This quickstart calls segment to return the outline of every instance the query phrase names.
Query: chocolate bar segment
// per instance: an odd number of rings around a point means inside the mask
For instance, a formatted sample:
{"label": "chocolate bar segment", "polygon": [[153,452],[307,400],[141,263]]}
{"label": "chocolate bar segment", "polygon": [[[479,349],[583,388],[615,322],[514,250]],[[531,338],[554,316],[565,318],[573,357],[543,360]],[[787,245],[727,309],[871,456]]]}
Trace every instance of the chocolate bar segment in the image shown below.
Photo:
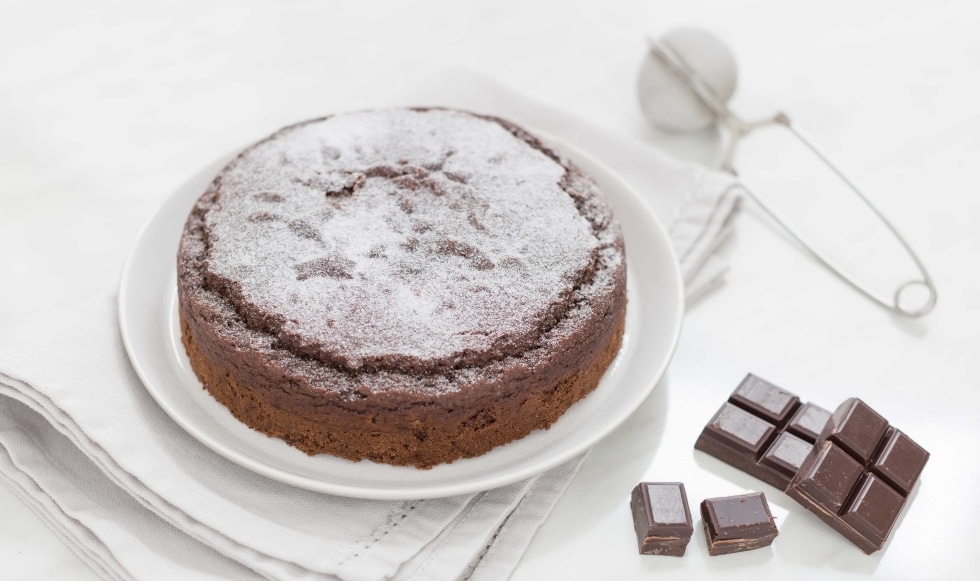
{"label": "chocolate bar segment", "polygon": [[824,441],[818,448],[813,456],[806,459],[793,482],[799,491],[803,493],[821,508],[829,510],[834,514],[838,513],[863,475],[863,466],[832,442]]}
{"label": "chocolate bar segment", "polygon": [[871,473],[865,477],[848,507],[841,515],[841,520],[847,524],[864,539],[880,539],[884,540],[897,518],[906,500],[901,494]]}
{"label": "chocolate bar segment", "polygon": [[683,556],[693,533],[693,524],[683,483],[675,482],[641,482],[633,490],[631,496],[631,507],[639,552],[645,554],[676,556]]}
{"label": "chocolate bar segment", "polygon": [[912,487],[919,476],[929,456],[926,451],[900,431],[892,428],[886,436],[886,440],[875,461],[872,471],[905,496],[911,492]]}
{"label": "chocolate bar segment", "polygon": [[771,442],[776,432],[776,426],[730,403],[726,403],[709,422],[704,430],[704,434],[715,439],[727,447],[743,455],[754,459],[766,450]]}
{"label": "chocolate bar segment", "polygon": [[780,472],[785,476],[788,482],[794,475],[814,445],[786,431],[780,434],[778,438],[763,456],[759,463],[775,471]]}
{"label": "chocolate bar segment", "polygon": [[796,413],[787,426],[786,430],[812,443],[816,441],[831,415],[830,412],[822,408],[811,403],[804,403],[799,408]]}
{"label": "chocolate bar segment", "polygon": [[831,414],[818,406],[809,403],[801,404],[797,396],[749,373],[703,430],[694,447],[780,489],[784,490],[809,452]]}
{"label": "chocolate bar segment", "polygon": [[859,399],[851,398],[839,407],[831,417],[821,436],[832,441],[863,463],[867,462],[879,444],[888,427],[888,422],[880,415]]}
{"label": "chocolate bar segment", "polygon": [[756,492],[737,496],[705,499],[701,504],[701,513],[709,554],[715,556],[756,549],[770,545],[779,533],[763,493]]}
{"label": "chocolate bar segment", "polygon": [[883,546],[928,458],[929,454],[902,432],[890,426],[884,418],[859,399],[853,398],[844,402],[831,416],[812,451],[808,455],[785,492],[867,553],[871,554]]}
{"label": "chocolate bar segment", "polygon": [[801,402],[797,396],[779,388],[768,382],[752,374],[748,374],[730,396],[729,401],[777,425],[785,424]]}

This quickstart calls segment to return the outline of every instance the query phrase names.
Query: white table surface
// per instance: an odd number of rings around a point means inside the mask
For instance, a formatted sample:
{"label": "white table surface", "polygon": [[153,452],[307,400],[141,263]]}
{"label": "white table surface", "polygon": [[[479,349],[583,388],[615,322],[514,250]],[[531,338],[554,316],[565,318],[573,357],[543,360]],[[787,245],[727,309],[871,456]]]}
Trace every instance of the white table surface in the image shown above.
{"label": "white table surface", "polygon": [[[742,77],[732,107],[748,116],[784,109],[845,166],[919,251],[935,278],[941,298],[935,312],[911,321],[888,313],[844,285],[778,233],[749,203],[724,251],[732,265],[726,284],[690,306],[677,356],[668,376],[632,419],[597,447],[539,532],[513,576],[513,580],[682,578],[712,574],[752,580],[798,578],[962,579],[975,575],[974,544],[980,533],[979,429],[980,279],[980,201],[971,172],[980,156],[980,13],[973,2],[837,1],[804,4],[761,0],[674,2],[654,1],[532,2],[170,2],[140,7],[136,3],[0,2],[0,224],[96,192],[125,200],[131,188],[146,192],[144,200],[160,200],[203,161],[276,127],[249,125],[248,112],[279,107],[283,124],[356,101],[358,86],[406,61],[456,64],[475,69],[616,132],[661,145],[679,156],[710,163],[717,159],[717,137],[709,130],[690,137],[659,134],[645,125],[635,101],[634,82],[645,35],[688,24],[712,29],[734,46]],[[829,408],[851,395],[865,399],[933,453],[914,498],[885,550],[867,557],[779,492],[691,449],[701,427],[745,372],[752,371]],[[637,555],[628,506],[628,492],[640,480],[684,480],[692,505],[706,497],[764,490],[782,531],[772,548],[725,557],[708,557],[699,522],[687,555],[680,559]],[[96,579],[95,575],[25,506],[0,486],[0,556],[4,579]],[[281,59],[308,64],[308,75],[275,74]],[[743,162],[766,164],[774,154],[755,148],[744,151]],[[782,171],[805,178],[809,169],[781,160]],[[16,251],[2,249],[0,264],[16,261]],[[248,67],[277,82],[256,84]],[[297,95],[314,90],[315,101]]]}

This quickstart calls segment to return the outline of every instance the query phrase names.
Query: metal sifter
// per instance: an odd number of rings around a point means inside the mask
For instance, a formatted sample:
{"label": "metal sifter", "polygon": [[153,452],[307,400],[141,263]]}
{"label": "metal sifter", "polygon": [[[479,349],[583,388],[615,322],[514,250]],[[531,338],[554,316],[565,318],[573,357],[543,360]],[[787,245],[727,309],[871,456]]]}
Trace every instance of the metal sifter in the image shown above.
{"label": "metal sifter", "polygon": [[[742,180],[740,182],[746,193],[788,233],[836,275],[870,298],[888,309],[909,317],[919,317],[931,311],[937,302],[936,288],[923,263],[900,232],[814,143],[804,135],[785,113],[779,112],[770,117],[754,121],[745,121],[730,110],[726,103],[734,92],[736,77],[735,60],[726,45],[710,32],[693,28],[680,28],[668,32],[659,39],[649,39],[649,54],[641,69],[638,86],[641,105],[646,116],[657,127],[671,131],[697,131],[717,121],[728,130],[729,139],[721,161],[721,169],[735,175],[734,154],[739,141],[760,127],[782,127],[797,140],[879,219],[918,269],[920,277],[906,281],[889,293],[876,290],[867,282],[850,273],[788,219]],[[920,305],[909,306],[908,296],[903,304],[903,296],[915,287],[924,288],[928,294]]]}

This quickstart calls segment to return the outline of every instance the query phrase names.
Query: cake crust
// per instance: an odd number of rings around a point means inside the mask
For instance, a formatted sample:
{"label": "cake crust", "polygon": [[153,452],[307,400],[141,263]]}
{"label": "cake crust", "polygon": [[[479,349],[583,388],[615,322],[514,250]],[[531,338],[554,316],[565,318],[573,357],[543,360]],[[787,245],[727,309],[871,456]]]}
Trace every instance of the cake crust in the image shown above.
{"label": "cake crust", "polygon": [[[284,129],[244,151],[217,176],[187,218],[178,253],[178,286],[182,339],[193,368],[207,390],[245,424],[307,452],[424,468],[473,456],[551,425],[573,404],[594,389],[621,346],[626,307],[624,250],[620,230],[596,185],[565,158],[519,127],[495,118],[440,108],[355,113],[305,122]],[[350,148],[338,147],[329,138],[357,124],[392,123],[401,131],[374,153],[359,136]],[[350,238],[348,230],[374,229],[375,243],[367,236]],[[493,201],[501,189],[513,195],[494,206]],[[420,137],[421,146],[411,140],[423,127],[435,130]],[[275,172],[273,183],[252,177]],[[520,226],[525,216],[540,232]],[[302,157],[313,150],[319,158]]]}

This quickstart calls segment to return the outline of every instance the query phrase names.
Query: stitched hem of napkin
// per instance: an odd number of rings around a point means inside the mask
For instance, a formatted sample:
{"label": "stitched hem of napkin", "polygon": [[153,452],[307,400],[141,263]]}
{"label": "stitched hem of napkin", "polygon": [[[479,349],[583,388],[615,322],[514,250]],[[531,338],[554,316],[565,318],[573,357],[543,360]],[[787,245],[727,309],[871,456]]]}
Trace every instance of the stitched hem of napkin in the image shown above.
{"label": "stitched hem of napkin", "polygon": [[[48,419],[18,400],[6,397],[5,411],[19,407],[3,417],[4,454],[0,458],[0,472],[19,486],[12,489],[22,497],[30,497],[29,506],[37,512],[59,534],[72,536],[74,543],[86,546],[87,553],[78,553],[97,572],[108,571],[106,578],[135,579],[131,566],[140,554],[131,551],[138,546],[155,555],[167,555],[162,559],[166,564],[177,563],[173,558],[188,551],[195,553],[192,563],[209,563],[199,572],[220,578],[273,578],[221,554],[211,545],[205,544],[169,524],[139,502],[127,491],[121,489]],[[117,511],[126,517],[120,525],[109,524]],[[75,497],[68,496],[68,491],[83,483],[82,494]],[[172,576],[185,570],[181,564],[169,571]],[[52,466],[56,462],[58,468],[42,469],[43,465]],[[10,453],[11,449],[19,450],[17,455]]]}
{"label": "stitched hem of napkin", "polygon": [[540,476],[537,485],[524,496],[516,508],[510,513],[490,539],[479,555],[475,558],[461,578],[466,581],[488,581],[508,578],[519,563],[520,557],[515,559],[513,555],[522,556],[536,533],[591,453],[591,448],[582,455]]}
{"label": "stitched hem of napkin", "polygon": [[[479,493],[464,513],[460,514],[435,541],[424,549],[419,556],[398,572],[398,578],[408,581],[435,579],[455,579],[460,577],[474,554],[479,552],[481,547],[490,540],[501,524],[515,509],[526,495],[535,488],[540,477],[533,477],[526,480],[499,488]],[[445,543],[452,539],[456,541],[456,545],[449,549],[444,548]],[[459,538],[465,538],[467,542],[459,543]]]}
{"label": "stitched hem of napkin", "polygon": [[[252,556],[248,559],[254,566],[247,566],[261,576],[272,578],[282,575],[281,567],[285,566],[308,570],[300,565],[260,553],[229,538],[220,532],[194,519],[148,489],[141,481],[113,463],[107,453],[87,436],[76,424],[28,383],[0,372],[0,397],[6,396],[26,406],[39,415],[57,431],[67,438],[103,474],[115,485],[126,491],[137,502],[164,522],[227,558],[242,564],[242,551]],[[258,563],[273,564],[272,570],[253,567]],[[201,535],[201,528],[214,536],[207,539]],[[169,510],[163,510],[153,502],[158,502]]]}

